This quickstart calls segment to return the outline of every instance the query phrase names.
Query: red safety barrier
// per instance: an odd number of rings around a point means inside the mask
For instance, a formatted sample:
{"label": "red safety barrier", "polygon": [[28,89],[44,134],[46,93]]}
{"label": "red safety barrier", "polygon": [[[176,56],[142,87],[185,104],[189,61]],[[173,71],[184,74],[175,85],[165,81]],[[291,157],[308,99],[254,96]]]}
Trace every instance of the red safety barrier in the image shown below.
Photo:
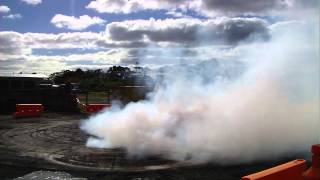
{"label": "red safety barrier", "polygon": [[44,109],[42,104],[16,104],[16,112],[12,115],[16,118],[21,117],[34,117],[41,116],[41,113],[42,115]]}
{"label": "red safety barrier", "polygon": [[317,145],[313,145],[311,149],[312,155],[312,165],[307,171],[303,173],[303,176],[305,180],[320,180],[320,144],[315,144]]}
{"label": "red safety barrier", "polygon": [[111,104],[87,104],[86,107],[86,112],[89,113],[95,113],[100,111],[105,108],[110,108],[111,106]]}
{"label": "red safety barrier", "polygon": [[302,159],[298,159],[298,160],[291,161],[287,163],[268,169],[251,175],[246,176],[241,178],[243,180],[303,180],[303,178],[302,174],[307,168],[306,161]]}

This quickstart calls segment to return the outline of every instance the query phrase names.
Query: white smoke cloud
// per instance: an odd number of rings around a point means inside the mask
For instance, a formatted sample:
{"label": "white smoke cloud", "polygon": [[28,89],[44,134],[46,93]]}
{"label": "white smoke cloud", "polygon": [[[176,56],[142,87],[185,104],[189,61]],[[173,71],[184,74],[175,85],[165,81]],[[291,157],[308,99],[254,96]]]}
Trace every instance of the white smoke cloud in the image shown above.
{"label": "white smoke cloud", "polygon": [[188,75],[188,68],[182,72],[175,72],[173,76],[167,79],[166,86],[158,88],[147,100],[129,104],[122,109],[115,107],[84,121],[81,128],[88,133],[94,136],[90,138],[87,145],[94,147],[122,147],[127,149],[129,156],[144,156],[160,154],[167,158],[177,160],[190,160],[195,163],[201,163],[210,161],[222,164],[232,164],[277,158],[303,152],[308,152],[310,145],[319,142],[320,138],[319,105],[319,42],[319,32],[315,26],[319,26],[318,22],[286,22],[274,24],[271,29],[271,38],[269,42],[241,46],[237,48],[241,55],[239,59],[248,66],[248,70],[236,79],[222,78],[213,82],[202,83],[201,77]]}

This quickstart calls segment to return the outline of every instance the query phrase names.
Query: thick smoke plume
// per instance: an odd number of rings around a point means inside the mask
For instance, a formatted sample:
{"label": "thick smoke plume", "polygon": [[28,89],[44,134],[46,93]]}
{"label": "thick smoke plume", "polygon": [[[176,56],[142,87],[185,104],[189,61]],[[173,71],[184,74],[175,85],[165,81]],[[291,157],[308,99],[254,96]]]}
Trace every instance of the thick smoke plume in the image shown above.
{"label": "thick smoke plume", "polygon": [[[213,71],[200,71],[198,75],[194,73],[190,74],[189,68],[181,68],[180,72],[174,71],[174,74],[169,74],[164,83],[153,92],[148,100],[128,104],[123,108],[114,107],[90,118],[82,123],[81,128],[93,136],[88,140],[87,145],[91,147],[103,147],[107,148],[120,147],[126,148],[129,155],[136,156],[161,155],[166,158],[177,160],[189,160],[196,163],[212,162],[226,164],[232,164],[278,158],[308,152],[310,145],[319,142],[320,138],[319,105],[319,31],[315,26],[319,22],[293,22],[277,23],[269,27],[271,37],[268,42],[237,46],[234,50],[238,55],[238,60],[245,66],[241,66],[241,74],[237,73],[231,77],[223,73],[211,73],[216,71],[227,72],[234,72],[235,68],[222,61],[217,61],[218,65],[210,67]],[[207,72],[206,77],[214,76],[214,79],[206,80],[203,76],[203,72]]]}

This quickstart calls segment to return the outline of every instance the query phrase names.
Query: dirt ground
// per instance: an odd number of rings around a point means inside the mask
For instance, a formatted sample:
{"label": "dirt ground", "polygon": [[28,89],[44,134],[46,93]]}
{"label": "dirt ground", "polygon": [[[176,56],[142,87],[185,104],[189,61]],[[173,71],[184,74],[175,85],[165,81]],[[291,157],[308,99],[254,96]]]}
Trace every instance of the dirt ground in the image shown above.
{"label": "dirt ground", "polygon": [[46,113],[41,117],[33,118],[15,119],[8,115],[0,115],[0,178],[7,179],[15,178],[37,170],[62,171],[67,172],[76,177],[84,177],[90,179],[139,179],[143,180],[172,179],[177,179],[181,180],[188,179],[214,179],[227,180],[239,179],[243,176],[249,174],[286,162],[288,159],[275,162],[266,162],[233,166],[219,166],[214,164],[198,165],[193,165],[187,162],[177,162],[164,159],[160,157],[136,158],[128,158],[124,149],[99,149],[89,148],[85,146],[86,140],[88,136],[79,129],[79,125],[81,121],[87,118],[87,115],[79,114],[70,114]]}

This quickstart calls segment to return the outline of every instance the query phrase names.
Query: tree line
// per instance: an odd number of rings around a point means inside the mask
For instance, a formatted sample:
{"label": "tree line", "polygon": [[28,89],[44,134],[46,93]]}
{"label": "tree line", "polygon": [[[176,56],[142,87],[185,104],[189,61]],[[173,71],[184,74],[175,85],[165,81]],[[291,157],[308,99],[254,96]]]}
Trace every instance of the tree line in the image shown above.
{"label": "tree line", "polygon": [[48,79],[52,80],[55,84],[74,83],[79,83],[80,89],[87,90],[103,90],[107,88],[117,87],[124,86],[153,86],[153,81],[151,77],[147,75],[148,69],[141,67],[135,67],[131,69],[127,67],[117,66],[111,66],[108,70],[104,71],[102,69],[90,70],[83,70],[79,68],[74,70],[64,70],[60,72],[56,72],[51,74]]}

